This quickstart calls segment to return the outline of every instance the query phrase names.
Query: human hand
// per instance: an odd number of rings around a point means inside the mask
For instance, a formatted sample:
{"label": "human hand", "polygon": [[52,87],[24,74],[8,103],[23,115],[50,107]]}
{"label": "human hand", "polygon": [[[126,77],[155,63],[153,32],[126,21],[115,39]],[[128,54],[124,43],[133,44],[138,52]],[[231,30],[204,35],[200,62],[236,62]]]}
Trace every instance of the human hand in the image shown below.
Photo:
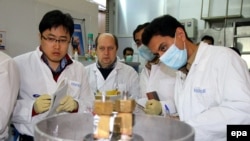
{"label": "human hand", "polygon": [[66,96],[60,100],[60,104],[56,110],[57,113],[62,112],[60,111],[72,112],[72,111],[77,109],[78,107],[78,103],[72,98],[73,97],[68,95]]}
{"label": "human hand", "polygon": [[160,115],[162,111],[161,103],[158,101],[154,99],[149,100],[147,101],[145,106],[144,111],[146,114],[155,115]]}
{"label": "human hand", "polygon": [[51,101],[51,96],[47,94],[44,94],[40,96],[36,99],[34,104],[33,107],[36,113],[40,114],[41,113],[48,111],[50,107]]}

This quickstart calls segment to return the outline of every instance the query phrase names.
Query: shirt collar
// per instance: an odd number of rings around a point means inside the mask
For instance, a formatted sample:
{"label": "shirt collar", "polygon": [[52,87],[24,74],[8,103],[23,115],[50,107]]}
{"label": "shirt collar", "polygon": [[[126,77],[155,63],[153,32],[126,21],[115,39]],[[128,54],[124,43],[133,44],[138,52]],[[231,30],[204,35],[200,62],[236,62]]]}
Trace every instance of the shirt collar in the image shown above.
{"label": "shirt collar", "polygon": [[68,65],[74,62],[70,59],[70,58],[68,54],[67,53],[63,59],[62,57],[62,61],[61,59],[60,64],[56,70],[54,71],[49,65],[47,57],[44,55],[44,52],[41,57],[41,58],[47,65],[51,70],[52,72],[56,73],[60,72]]}
{"label": "shirt collar", "polygon": [[[110,69],[115,67],[117,63],[117,57],[114,62],[106,68],[104,69]],[[100,64],[98,60],[96,64],[97,68],[102,68],[101,64]]]}

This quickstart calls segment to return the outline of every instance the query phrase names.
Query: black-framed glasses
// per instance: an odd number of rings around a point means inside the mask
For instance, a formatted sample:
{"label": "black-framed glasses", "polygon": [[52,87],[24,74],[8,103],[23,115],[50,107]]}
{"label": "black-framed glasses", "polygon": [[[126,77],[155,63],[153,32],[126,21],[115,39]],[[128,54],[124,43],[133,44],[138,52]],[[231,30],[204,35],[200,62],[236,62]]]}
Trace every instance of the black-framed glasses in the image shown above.
{"label": "black-framed glasses", "polygon": [[51,37],[46,37],[43,35],[41,35],[42,38],[48,42],[52,44],[53,43],[57,43],[57,42],[62,45],[65,45],[69,43],[70,42],[66,39],[58,39]]}

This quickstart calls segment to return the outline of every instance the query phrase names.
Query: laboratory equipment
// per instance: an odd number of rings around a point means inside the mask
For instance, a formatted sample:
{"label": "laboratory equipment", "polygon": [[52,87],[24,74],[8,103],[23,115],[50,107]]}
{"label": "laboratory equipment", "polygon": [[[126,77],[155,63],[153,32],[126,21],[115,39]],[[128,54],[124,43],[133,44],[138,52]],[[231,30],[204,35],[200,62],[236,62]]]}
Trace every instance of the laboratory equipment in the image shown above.
{"label": "laboratory equipment", "polygon": [[[93,130],[93,115],[89,113],[70,113],[72,114],[67,114],[55,116],[45,119],[39,122],[35,126],[35,135],[34,137],[36,141],[84,141],[93,140],[92,136]],[[134,114],[132,141],[174,141],[172,140],[179,141],[194,141],[194,129],[189,125],[183,122],[176,120],[164,117],[158,116],[153,116],[142,114]]]}

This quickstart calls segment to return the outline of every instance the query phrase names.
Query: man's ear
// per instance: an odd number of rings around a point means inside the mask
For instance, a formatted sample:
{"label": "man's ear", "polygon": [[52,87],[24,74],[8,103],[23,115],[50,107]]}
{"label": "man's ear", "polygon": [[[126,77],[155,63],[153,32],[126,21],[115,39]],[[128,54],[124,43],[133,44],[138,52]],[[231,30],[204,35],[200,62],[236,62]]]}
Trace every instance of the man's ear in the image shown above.
{"label": "man's ear", "polygon": [[176,32],[176,36],[182,40],[184,43],[186,39],[186,37],[184,29],[180,28],[182,27],[177,27]]}

